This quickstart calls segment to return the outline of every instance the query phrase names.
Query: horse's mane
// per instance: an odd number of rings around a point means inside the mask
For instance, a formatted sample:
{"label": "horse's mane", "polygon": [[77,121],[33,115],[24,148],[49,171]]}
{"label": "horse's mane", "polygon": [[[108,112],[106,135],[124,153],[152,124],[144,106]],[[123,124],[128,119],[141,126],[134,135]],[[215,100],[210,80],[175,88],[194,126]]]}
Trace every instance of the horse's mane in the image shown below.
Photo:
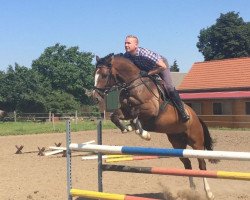
{"label": "horse's mane", "polygon": [[114,53],[111,53],[106,56],[102,58],[99,58],[96,63],[96,68],[98,68],[98,66],[103,65],[105,65],[111,67],[110,62],[109,61],[112,56],[114,56]]}
{"label": "horse's mane", "polygon": [[134,63],[130,60],[128,58],[124,57],[124,54],[122,53],[117,54],[111,53],[109,54],[108,55],[104,57],[99,59],[96,64],[96,68],[98,68],[98,66],[104,65],[110,67],[111,67],[111,58],[114,57],[115,61],[118,61],[124,63],[128,65],[134,65]]}

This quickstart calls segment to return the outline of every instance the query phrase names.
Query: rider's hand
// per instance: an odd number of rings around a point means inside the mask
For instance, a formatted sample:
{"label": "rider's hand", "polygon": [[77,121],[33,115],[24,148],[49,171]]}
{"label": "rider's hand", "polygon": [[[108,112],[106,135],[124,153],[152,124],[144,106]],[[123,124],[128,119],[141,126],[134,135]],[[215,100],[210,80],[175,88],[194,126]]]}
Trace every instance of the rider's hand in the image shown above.
{"label": "rider's hand", "polygon": [[140,73],[141,76],[144,77],[148,76],[148,72],[141,70]]}

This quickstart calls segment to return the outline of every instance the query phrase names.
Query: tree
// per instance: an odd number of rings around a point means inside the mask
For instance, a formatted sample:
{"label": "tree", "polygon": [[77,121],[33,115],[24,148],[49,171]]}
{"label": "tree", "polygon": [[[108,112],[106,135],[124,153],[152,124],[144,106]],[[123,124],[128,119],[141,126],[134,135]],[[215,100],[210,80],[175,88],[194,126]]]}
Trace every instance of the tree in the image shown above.
{"label": "tree", "polygon": [[85,89],[92,89],[94,77],[93,76],[94,67],[91,63],[94,56],[90,53],[80,52],[78,47],[65,48],[67,47],[65,46],[57,44],[56,45],[45,49],[45,50],[37,60],[33,61],[31,70],[25,66],[21,66],[16,63],[14,67],[10,65],[6,72],[7,73],[0,71],[0,83],[1,87],[0,94],[0,108],[1,108],[7,111],[30,112],[47,112],[52,111],[58,113],[67,112],[71,112],[79,109],[81,105],[88,105],[92,103],[90,97],[85,93]]}
{"label": "tree", "polygon": [[24,66],[20,66],[16,62],[14,67],[10,65],[6,73],[2,74],[0,80],[1,87],[0,96],[0,106],[4,108],[7,111],[11,111],[15,110],[23,112],[41,112],[45,110],[45,100],[44,98],[48,92],[47,93],[48,86],[41,82],[41,76],[33,71],[29,69]]}
{"label": "tree", "polygon": [[46,48],[40,57],[32,63],[32,69],[36,71],[43,76],[44,80],[50,84],[53,90],[58,91],[65,92],[72,95],[76,101],[78,101],[82,104],[87,104],[91,102],[90,98],[85,93],[85,89],[90,90],[93,86],[93,77],[94,67],[91,63],[94,57],[93,53],[80,52],[78,47],[73,47],[67,48],[65,45],[55,44],[54,46]]}
{"label": "tree", "polygon": [[218,59],[232,58],[250,56],[250,32],[249,23],[244,22],[240,16],[239,18],[239,13],[229,12],[225,14],[221,14],[219,18],[217,19],[215,24],[210,27],[201,30],[199,37],[198,35],[199,40],[197,44],[198,49],[203,55],[206,61]]}
{"label": "tree", "polygon": [[173,72],[179,72],[179,67],[176,60],[174,60],[174,62],[172,66],[170,66],[170,71]]}

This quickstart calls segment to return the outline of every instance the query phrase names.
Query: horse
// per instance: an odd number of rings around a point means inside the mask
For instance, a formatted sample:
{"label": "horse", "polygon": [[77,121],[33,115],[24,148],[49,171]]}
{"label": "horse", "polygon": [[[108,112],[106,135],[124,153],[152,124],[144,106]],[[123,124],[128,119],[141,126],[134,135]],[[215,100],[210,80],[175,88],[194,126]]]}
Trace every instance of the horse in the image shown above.
{"label": "horse", "polygon": [[[130,117],[137,125],[139,124],[143,130],[166,134],[170,143],[172,144],[173,148],[181,149],[185,149],[189,146],[196,150],[213,150],[213,140],[206,125],[196,114],[191,107],[184,104],[187,113],[189,114],[190,118],[187,122],[183,123],[180,118],[176,109],[171,103],[166,104],[162,98],[157,86],[151,77],[141,76],[140,69],[132,62],[122,56],[110,54],[103,58],[98,58],[97,60],[95,74],[95,93],[98,93],[97,89],[109,90],[113,85],[121,89],[120,98],[121,107],[119,111],[127,110],[127,117]],[[214,199],[214,195],[212,193],[206,178],[203,178],[204,188],[209,199]],[[192,169],[191,161],[187,158],[180,158],[181,161],[186,169]],[[206,170],[206,161],[202,158],[198,158],[199,168],[201,170]],[[193,177],[189,177],[189,181],[191,189],[195,189],[195,185],[193,181]],[[215,163],[219,160],[209,159],[210,163]]]}

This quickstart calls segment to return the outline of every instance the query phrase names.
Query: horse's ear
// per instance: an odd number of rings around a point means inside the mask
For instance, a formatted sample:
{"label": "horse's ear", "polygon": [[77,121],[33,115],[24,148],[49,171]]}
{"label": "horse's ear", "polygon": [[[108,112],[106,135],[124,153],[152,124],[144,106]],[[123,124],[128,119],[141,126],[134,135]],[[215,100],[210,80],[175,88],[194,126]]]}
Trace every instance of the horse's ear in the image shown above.
{"label": "horse's ear", "polygon": [[98,62],[100,60],[99,56],[96,56],[96,61]]}
{"label": "horse's ear", "polygon": [[114,58],[114,54],[109,57],[108,58],[107,62],[111,64],[112,64],[112,62]]}

